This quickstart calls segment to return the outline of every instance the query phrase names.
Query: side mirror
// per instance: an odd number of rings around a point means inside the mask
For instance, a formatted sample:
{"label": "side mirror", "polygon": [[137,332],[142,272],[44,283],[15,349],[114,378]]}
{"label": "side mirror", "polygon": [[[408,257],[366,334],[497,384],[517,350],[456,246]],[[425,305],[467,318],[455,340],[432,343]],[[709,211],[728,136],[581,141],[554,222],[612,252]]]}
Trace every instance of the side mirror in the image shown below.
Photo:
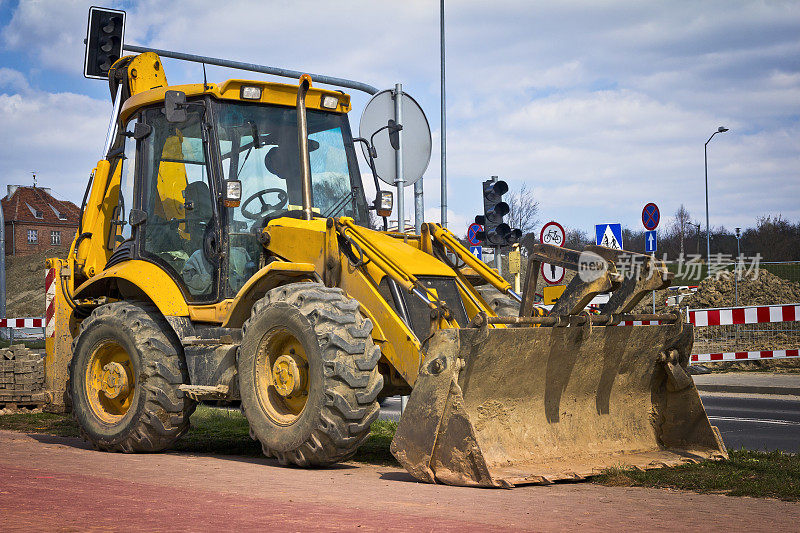
{"label": "side mirror", "polygon": [[181,91],[166,91],[165,96],[165,101],[164,110],[167,121],[171,123],[182,123],[187,120],[186,103],[186,94]]}
{"label": "side mirror", "polygon": [[383,217],[387,217],[391,215],[393,204],[393,193],[390,191],[381,191],[374,201],[373,206],[378,216]]}
{"label": "side mirror", "polygon": [[224,196],[223,203],[225,207],[238,207],[241,201],[242,189],[241,180],[225,180],[223,183]]}

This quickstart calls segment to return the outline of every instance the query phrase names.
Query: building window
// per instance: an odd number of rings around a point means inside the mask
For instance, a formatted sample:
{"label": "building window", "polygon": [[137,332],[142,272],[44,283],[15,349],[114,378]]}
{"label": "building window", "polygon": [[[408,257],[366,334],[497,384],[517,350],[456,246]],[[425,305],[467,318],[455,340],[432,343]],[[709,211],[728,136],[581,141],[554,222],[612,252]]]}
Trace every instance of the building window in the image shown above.
{"label": "building window", "polygon": [[37,230],[28,229],[27,240],[28,244],[37,244],[38,242],[38,234]]}
{"label": "building window", "polygon": [[61,245],[61,231],[51,231],[51,245]]}

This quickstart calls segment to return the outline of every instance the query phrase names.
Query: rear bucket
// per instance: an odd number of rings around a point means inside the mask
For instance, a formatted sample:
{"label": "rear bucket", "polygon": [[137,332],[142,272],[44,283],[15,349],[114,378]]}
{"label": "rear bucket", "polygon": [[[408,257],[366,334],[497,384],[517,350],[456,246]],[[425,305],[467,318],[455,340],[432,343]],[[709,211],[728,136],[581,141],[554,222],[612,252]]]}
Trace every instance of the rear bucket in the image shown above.
{"label": "rear bucket", "polygon": [[711,426],[692,379],[684,372],[692,345],[691,325],[678,324],[651,326],[481,328],[441,330],[431,340],[415,384],[390,449],[407,471],[421,481],[465,486],[510,487],[520,484],[539,484],[568,479],[581,479],[612,467],[655,468],[728,456],[717,429]]}

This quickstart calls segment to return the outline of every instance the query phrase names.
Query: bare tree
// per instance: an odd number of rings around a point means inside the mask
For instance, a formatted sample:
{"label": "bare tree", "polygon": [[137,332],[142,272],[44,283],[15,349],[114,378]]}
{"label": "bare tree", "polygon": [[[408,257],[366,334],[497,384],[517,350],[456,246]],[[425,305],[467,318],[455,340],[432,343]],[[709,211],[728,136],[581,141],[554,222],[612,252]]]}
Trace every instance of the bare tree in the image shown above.
{"label": "bare tree", "polygon": [[589,236],[587,232],[576,228],[577,229],[567,229],[566,231],[564,247],[576,250],[581,250],[585,245],[594,244],[594,241]]}
{"label": "bare tree", "polygon": [[510,227],[521,229],[523,236],[533,231],[538,223],[536,216],[538,212],[539,202],[535,200],[533,190],[528,188],[527,184],[523,184],[518,190],[510,192],[507,197],[507,202],[510,208],[510,211],[506,219]]}
{"label": "bare tree", "polygon": [[688,226],[691,221],[691,215],[682,203],[674,215],[675,219],[672,224],[671,233],[679,237],[680,245],[680,255],[684,257],[684,241],[688,230]]}

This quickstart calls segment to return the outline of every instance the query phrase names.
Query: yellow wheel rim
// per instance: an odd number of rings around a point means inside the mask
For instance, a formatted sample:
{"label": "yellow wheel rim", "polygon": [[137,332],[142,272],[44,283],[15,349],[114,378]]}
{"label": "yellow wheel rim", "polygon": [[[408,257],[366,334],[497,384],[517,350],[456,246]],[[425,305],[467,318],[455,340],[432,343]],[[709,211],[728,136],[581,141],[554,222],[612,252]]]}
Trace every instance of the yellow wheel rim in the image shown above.
{"label": "yellow wheel rim", "polygon": [[303,411],[307,402],[309,389],[308,368],[308,360],[304,349],[299,340],[286,329],[277,329],[267,333],[261,342],[256,360],[256,367],[255,371],[257,391],[260,404],[269,417],[278,425],[289,425],[295,422]]}
{"label": "yellow wheel rim", "polygon": [[126,414],[132,402],[135,389],[135,375],[132,362],[129,355],[121,345],[111,340],[105,340],[95,347],[89,359],[89,363],[86,370],[85,383],[86,394],[91,408],[95,415],[105,423],[112,424],[119,422]]}

